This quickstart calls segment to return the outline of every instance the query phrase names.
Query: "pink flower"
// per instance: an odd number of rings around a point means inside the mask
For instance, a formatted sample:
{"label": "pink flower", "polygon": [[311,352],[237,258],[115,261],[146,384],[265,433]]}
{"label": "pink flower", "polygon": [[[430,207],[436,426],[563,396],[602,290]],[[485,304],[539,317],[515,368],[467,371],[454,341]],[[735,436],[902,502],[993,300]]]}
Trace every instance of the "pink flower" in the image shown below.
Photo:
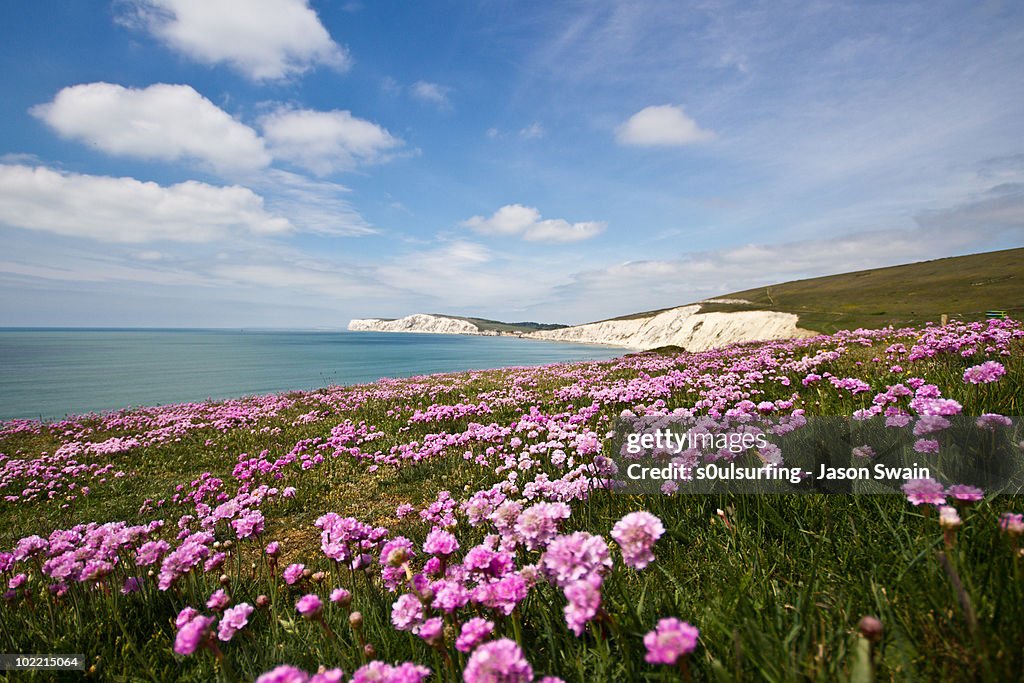
{"label": "pink flower", "polygon": [[306,565],[298,563],[294,563],[287,566],[283,572],[283,578],[288,585],[294,585],[302,576]]}
{"label": "pink flower", "polygon": [[323,609],[323,603],[317,595],[313,594],[306,594],[300,598],[296,603],[296,609],[302,616],[308,619],[312,619],[318,617],[321,613]]}
{"label": "pink flower", "polygon": [[422,683],[431,673],[430,668],[410,662],[404,662],[396,667],[380,661],[373,661],[355,671],[350,683]]}
{"label": "pink flower", "polygon": [[902,488],[907,497],[908,501],[915,505],[926,504],[941,505],[945,503],[945,489],[943,485],[931,478],[923,478],[921,479],[913,479],[905,483]]}
{"label": "pink flower", "polygon": [[348,606],[351,602],[351,595],[350,591],[340,587],[333,590],[330,595],[330,601],[343,606]]}
{"label": "pink flower", "polygon": [[209,640],[212,626],[215,621],[213,617],[201,616],[195,616],[178,630],[173,648],[174,652],[180,655],[191,655]]}
{"label": "pink flower", "polygon": [[406,631],[411,631],[422,623],[424,618],[423,605],[418,597],[410,593],[405,593],[399,597],[392,607],[392,613],[391,620],[396,629]]}
{"label": "pink flower", "polygon": [[606,541],[600,536],[582,532],[556,537],[549,545],[541,559],[542,568],[547,576],[561,588],[592,574],[601,574],[613,565]]}
{"label": "pink flower", "polygon": [[271,541],[273,542],[268,543],[265,549],[266,555],[273,557],[277,557],[280,553],[280,543],[276,541]]}
{"label": "pink flower", "polygon": [[443,620],[439,617],[433,617],[425,621],[417,630],[417,634],[420,638],[429,643],[436,641],[441,637],[443,629]]}
{"label": "pink flower", "polygon": [[982,500],[984,496],[983,490],[976,487],[965,485],[953,485],[947,489],[946,493],[958,501],[969,502],[974,502]]}
{"label": "pink flower", "polygon": [[1000,518],[1000,529],[1008,534],[1016,536],[1024,533],[1024,514],[1006,512]]}
{"label": "pink flower", "polygon": [[464,671],[464,683],[530,683],[534,677],[532,668],[518,645],[510,639],[502,638],[479,646],[471,655]]}
{"label": "pink flower", "polygon": [[994,382],[1006,374],[1005,367],[1000,363],[993,361],[986,362],[966,369],[963,374],[963,380],[965,383],[978,384]]}
{"label": "pink flower", "polygon": [[551,503],[543,502],[534,505],[521,512],[514,526],[515,533],[523,540],[528,550],[535,550],[543,547],[553,538],[557,535],[560,522],[569,518],[571,511],[567,504],[560,502]]}
{"label": "pink flower", "polygon": [[456,639],[455,645],[458,650],[465,653],[471,651],[481,642],[492,634],[495,626],[494,622],[477,617],[474,617],[467,621],[462,627],[459,635]]}
{"label": "pink flower", "polygon": [[663,525],[659,518],[645,511],[640,511],[627,514],[615,524],[611,532],[612,538],[619,544],[625,564],[636,569],[642,569],[655,559],[651,551],[655,543],[663,534],[665,530]]}
{"label": "pink flower", "polygon": [[601,603],[601,587],[602,581],[599,575],[594,574],[566,586],[564,592],[568,603],[564,610],[567,625],[578,637],[582,635],[587,623],[596,616]]}
{"label": "pink flower", "polygon": [[976,426],[980,429],[994,430],[998,427],[1012,427],[1013,423],[1010,418],[999,414],[987,413],[980,416],[976,420]]}
{"label": "pink flower", "polygon": [[309,680],[309,676],[305,671],[289,665],[281,665],[270,671],[264,673],[257,678],[255,683],[307,683]]}
{"label": "pink flower", "polygon": [[211,595],[206,604],[207,608],[216,611],[220,611],[230,605],[231,599],[223,589],[219,589]]}
{"label": "pink flower", "polygon": [[691,653],[696,649],[699,635],[699,630],[693,626],[676,618],[664,618],[659,621],[655,630],[648,632],[644,638],[644,644],[647,650],[645,660],[650,663],[659,664],[675,665],[681,657]]}
{"label": "pink flower", "polygon": [[459,548],[459,544],[455,536],[451,533],[440,528],[434,527],[428,535],[425,540],[423,547],[424,552],[429,554],[447,557],[455,552]]}
{"label": "pink flower", "polygon": [[239,605],[226,609],[223,614],[218,629],[218,638],[222,641],[227,642],[231,640],[236,632],[244,628],[248,623],[248,619],[254,610],[252,606],[247,603],[240,603]]}
{"label": "pink flower", "polygon": [[193,607],[187,606],[180,611],[175,620],[175,627],[180,630],[183,626],[193,620],[198,614],[197,610]]}

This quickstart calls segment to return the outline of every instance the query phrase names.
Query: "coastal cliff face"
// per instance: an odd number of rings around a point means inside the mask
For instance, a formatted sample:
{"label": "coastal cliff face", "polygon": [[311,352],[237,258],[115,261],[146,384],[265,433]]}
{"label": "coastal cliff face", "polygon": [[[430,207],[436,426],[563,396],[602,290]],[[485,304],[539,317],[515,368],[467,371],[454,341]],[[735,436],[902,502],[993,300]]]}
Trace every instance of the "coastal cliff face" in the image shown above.
{"label": "coastal cliff face", "polygon": [[[699,304],[670,309],[651,316],[591,323],[558,329],[514,334],[524,338],[571,343],[601,344],[641,350],[673,345],[692,351],[702,351],[739,342],[772,340],[809,336],[815,334],[798,328],[796,314],[766,311],[718,312],[701,313]],[[414,314],[397,320],[369,319],[355,319],[349,322],[349,331],[397,332],[496,336],[500,333],[482,329],[467,320],[427,314]]]}
{"label": "coastal cliff face", "polygon": [[476,325],[464,320],[427,314],[414,314],[395,320],[371,319],[351,319],[347,330],[355,331],[394,332],[417,333],[448,334],[479,335],[484,334]]}
{"label": "coastal cliff face", "polygon": [[689,305],[668,310],[648,317],[592,323],[555,330],[529,333],[522,337],[563,342],[604,344],[639,349],[650,349],[674,344],[689,351],[702,351],[739,342],[758,341],[810,336],[815,334],[797,327],[798,318],[795,314],[765,311],[719,312],[700,313],[700,305]]}

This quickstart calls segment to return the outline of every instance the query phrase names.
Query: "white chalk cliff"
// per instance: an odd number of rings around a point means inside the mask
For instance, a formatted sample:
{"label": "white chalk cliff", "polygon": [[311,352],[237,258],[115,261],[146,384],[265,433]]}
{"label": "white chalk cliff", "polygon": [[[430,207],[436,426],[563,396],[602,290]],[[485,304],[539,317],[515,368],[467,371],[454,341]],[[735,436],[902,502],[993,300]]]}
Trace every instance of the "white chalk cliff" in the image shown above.
{"label": "white chalk cliff", "polygon": [[[701,314],[699,305],[694,304],[671,309],[646,317],[602,321],[558,329],[516,334],[524,338],[571,343],[601,344],[642,350],[672,345],[691,351],[702,351],[739,342],[772,340],[811,336],[815,334],[797,327],[798,318],[794,314],[768,311],[710,312]],[[396,332],[477,335],[497,335],[494,331],[484,331],[467,320],[427,314],[415,314],[394,320],[374,319],[355,319],[349,322],[349,331]]]}
{"label": "white chalk cliff", "polygon": [[591,343],[645,349],[674,345],[690,351],[702,351],[739,342],[773,340],[814,335],[797,327],[798,318],[795,314],[767,311],[715,312],[700,313],[700,305],[690,305],[670,309],[648,317],[603,321],[553,330],[527,333],[522,337],[562,342]]}
{"label": "white chalk cliff", "polygon": [[399,319],[389,320],[371,318],[367,319],[351,319],[347,330],[354,331],[396,332],[415,333],[450,334],[478,335],[484,334],[475,324],[461,319],[425,314],[414,314]]}

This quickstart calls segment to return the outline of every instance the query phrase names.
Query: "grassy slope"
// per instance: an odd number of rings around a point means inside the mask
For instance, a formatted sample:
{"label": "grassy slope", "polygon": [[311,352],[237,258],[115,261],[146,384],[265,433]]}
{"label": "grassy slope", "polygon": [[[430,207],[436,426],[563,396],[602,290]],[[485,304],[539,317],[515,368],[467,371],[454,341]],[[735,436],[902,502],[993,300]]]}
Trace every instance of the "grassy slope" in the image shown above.
{"label": "grassy slope", "polygon": [[[900,496],[687,497],[600,495],[575,509],[569,528],[605,534],[625,512],[646,508],[666,521],[667,533],[657,546],[658,560],[643,572],[618,571],[608,578],[603,604],[616,618],[615,632],[596,629],[579,639],[565,631],[560,593],[547,588],[530,597],[521,610],[525,647],[537,671],[561,674],[567,681],[670,680],[671,672],[642,662],[642,636],[660,616],[679,615],[701,626],[703,643],[693,659],[695,681],[845,680],[850,670],[856,620],[864,613],[878,614],[888,630],[877,661],[879,680],[1002,680],[1021,665],[1024,619],[1020,562],[997,528],[998,513],[1019,508],[1019,499],[998,498],[965,513],[965,525],[951,554],[980,618],[979,635],[971,637],[955,593],[935,557],[943,542],[933,513],[909,506]],[[441,428],[459,433],[466,421],[416,426],[388,414],[431,403],[470,400],[510,385],[506,370],[481,373],[469,384],[433,379],[447,390],[402,400],[377,399],[306,426],[289,423],[311,405],[299,405],[257,429],[194,432],[179,440],[117,456],[136,475],[97,490],[76,507],[0,505],[0,548],[22,535],[95,519],[145,519],[173,514],[174,509],[137,515],[140,499],[167,497],[173,485],[209,470],[228,481],[237,453],[267,449],[278,456],[300,439],[326,435],[343,418],[378,423],[389,437],[377,447],[418,439]],[[387,626],[391,594],[381,593],[317,556],[318,532],[311,522],[328,509],[387,525],[421,543],[426,528],[414,519],[396,524],[391,512],[399,501],[425,505],[442,489],[459,492],[488,485],[494,474],[466,464],[458,447],[447,455],[397,470],[372,471],[348,458],[330,458],[309,473],[291,469],[277,485],[299,487],[296,498],[268,510],[267,538],[285,540],[285,562],[300,561],[331,573],[326,586],[345,585],[353,589],[366,621],[365,631],[385,660],[412,658],[442,669],[427,646]],[[74,609],[1,609],[6,652],[83,652],[99,666],[95,679],[214,680],[217,676],[210,653],[184,659],[172,656],[170,618],[185,604],[199,605],[217,586],[215,577],[202,575],[184,583],[181,593],[149,591],[132,599],[113,591],[103,601],[77,595]],[[313,669],[321,662],[342,663],[350,672],[361,660],[342,611],[332,607],[327,614],[341,641],[326,640],[316,625],[293,619],[296,594],[263,577],[253,581],[247,563],[259,560],[258,544],[242,544],[243,561],[228,563],[235,599],[252,601],[261,592],[272,595],[273,613],[256,613],[248,636],[223,647],[244,679],[286,660]],[[1008,361],[1009,376],[993,388],[975,389],[958,380],[967,359],[930,360],[915,368],[975,414],[984,408],[1019,415],[1023,369],[1019,346]],[[826,368],[838,376],[858,374],[880,389],[892,379],[868,361],[878,348],[855,348]],[[807,406],[811,413],[846,414],[870,401],[830,392]],[[60,440],[51,434],[8,438],[0,449],[8,452],[52,450]],[[557,405],[553,394],[564,381],[550,377],[535,387],[542,404]],[[492,419],[503,424],[515,419],[530,402],[502,408]],[[770,400],[790,396],[791,388],[773,384],[761,397]],[[682,391],[668,398],[670,406],[691,405],[697,396]],[[479,542],[484,530],[459,529],[462,543]],[[622,369],[605,377],[605,383],[635,375]],[[510,623],[499,620],[500,633],[511,634]]]}
{"label": "grassy slope", "polygon": [[[1019,317],[1024,310],[1024,248],[1018,248],[788,282],[722,295],[722,298],[746,299],[752,304],[701,304],[702,311],[772,310],[798,314],[802,328],[829,333],[839,329],[878,328],[888,325],[918,325],[928,321],[938,321],[943,313],[964,320],[983,320],[987,309],[1007,310],[1012,317]],[[668,308],[619,317],[614,320],[625,320],[651,316]]]}
{"label": "grassy slope", "polygon": [[474,324],[483,331],[494,331],[506,333],[511,332],[519,332],[523,333],[544,330],[552,330],[566,327],[566,325],[556,324],[548,324],[533,322],[518,322],[510,323],[487,319],[473,317],[457,316],[452,316],[440,314],[432,314],[442,317],[447,317],[467,321]]}

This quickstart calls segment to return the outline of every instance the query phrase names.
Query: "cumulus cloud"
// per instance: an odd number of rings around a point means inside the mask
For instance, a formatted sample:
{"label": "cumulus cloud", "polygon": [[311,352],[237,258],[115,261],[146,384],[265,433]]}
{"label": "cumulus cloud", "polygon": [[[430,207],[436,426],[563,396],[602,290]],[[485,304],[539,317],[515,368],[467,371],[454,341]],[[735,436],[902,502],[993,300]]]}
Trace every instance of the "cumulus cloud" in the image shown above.
{"label": "cumulus cloud", "polygon": [[326,65],[341,70],[349,68],[351,60],[346,50],[334,41],[306,0],[149,0],[122,0],[120,22],[146,30],[169,47],[199,62],[207,64],[226,64],[255,81],[280,80],[302,73],[317,65]]}
{"label": "cumulus cloud", "polygon": [[450,110],[452,107],[448,94],[451,88],[435,83],[422,81],[418,81],[410,87],[410,91],[413,97],[423,102],[433,105],[442,110]]}
{"label": "cumulus cloud", "polygon": [[519,236],[528,241],[556,243],[576,242],[592,238],[604,230],[607,223],[594,221],[571,223],[563,219],[541,219],[541,214],[536,208],[515,204],[502,206],[489,219],[478,215],[464,221],[462,225],[480,234],[502,236]]}
{"label": "cumulus cloud", "polygon": [[682,107],[671,105],[658,105],[644,108],[632,116],[617,129],[617,140],[621,145],[644,146],[680,146],[710,140],[715,136],[712,131],[700,128],[696,122],[686,114]]}
{"label": "cumulus cloud", "polygon": [[294,230],[290,222],[265,210],[262,197],[241,186],[215,186],[196,181],[188,181],[169,186],[128,178],[61,173],[48,168],[19,165],[0,165],[0,223],[15,227],[107,242],[138,243],[157,241],[205,242],[245,235],[277,235]]}
{"label": "cumulus cloud", "polygon": [[105,82],[97,82],[68,87],[59,91],[51,102],[32,107],[31,112],[63,137],[78,140],[110,154],[165,161],[196,160],[219,171],[257,170],[271,162],[261,139],[253,129],[236,120],[188,85],[156,84],[139,90]]}
{"label": "cumulus cloud", "polygon": [[543,137],[546,131],[541,124],[537,122],[533,122],[529,126],[522,128],[519,132],[519,136],[524,139],[537,139]]}
{"label": "cumulus cloud", "polygon": [[403,142],[375,123],[355,117],[348,111],[339,110],[327,111],[281,108],[263,117],[260,121],[265,137],[275,157],[285,160],[319,175],[323,175],[340,170],[350,170],[360,164],[374,163],[386,160],[388,153],[402,146]]}

